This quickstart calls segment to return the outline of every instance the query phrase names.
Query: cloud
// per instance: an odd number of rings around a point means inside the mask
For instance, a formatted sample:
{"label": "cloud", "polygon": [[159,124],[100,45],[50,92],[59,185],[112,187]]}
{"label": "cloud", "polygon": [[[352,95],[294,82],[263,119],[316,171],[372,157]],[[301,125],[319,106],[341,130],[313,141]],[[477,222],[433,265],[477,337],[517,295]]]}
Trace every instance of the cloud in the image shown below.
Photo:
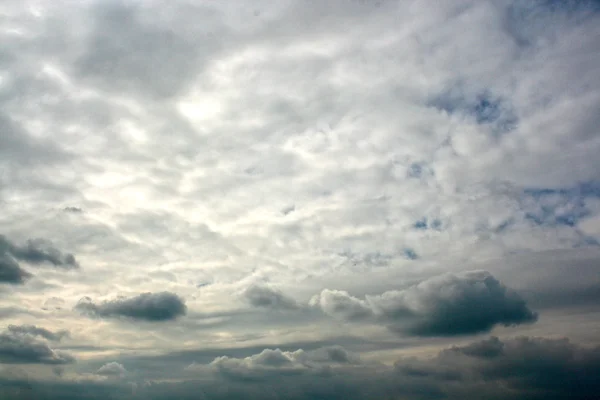
{"label": "cloud", "polygon": [[59,250],[52,246],[49,241],[41,239],[28,240],[25,245],[21,246],[16,245],[7,239],[4,235],[0,235],[0,254],[12,256],[14,259],[32,264],[38,264],[49,263],[56,267],[67,269],[78,269],[79,265],[73,254],[69,253],[64,254]]}
{"label": "cloud", "polygon": [[110,377],[123,377],[127,372],[127,371],[122,364],[115,362],[109,362],[100,367],[96,372],[97,375],[105,376]]}
{"label": "cloud", "polygon": [[[45,2],[37,0],[0,1],[0,222],[4,235],[0,260],[0,311],[6,324],[68,327],[77,339],[60,345],[85,362],[66,370],[50,393],[66,391],[74,369],[87,371],[89,378],[107,382],[74,392],[107,398],[127,398],[118,386],[126,382],[100,378],[93,372],[110,360],[127,366],[133,378],[156,380],[145,393],[164,398],[207,397],[434,398],[451,390],[437,381],[456,379],[453,370],[422,379],[418,363],[394,385],[394,377],[353,369],[332,377],[278,373],[280,380],[222,385],[224,377],[210,375],[217,387],[199,390],[195,382],[174,383],[193,360],[154,359],[151,367],[128,362],[127,353],[140,358],[203,349],[220,350],[197,360],[207,364],[220,354],[242,360],[267,348],[289,352],[334,343],[340,334],[360,339],[339,341],[348,352],[387,362],[404,350],[411,354],[465,340],[455,336],[487,332],[568,335],[574,340],[596,341],[600,228],[599,170],[600,27],[597,1],[498,0],[492,1],[458,0],[438,3],[352,0],[310,1],[126,1]],[[185,314],[177,323],[148,324],[116,323],[107,331],[105,317],[165,322]],[[170,305],[151,296],[167,289],[181,299]],[[84,295],[92,298],[77,309],[97,318],[84,318],[68,309]],[[573,261],[581,252],[591,252],[588,273]],[[487,269],[494,278],[462,276],[466,269]],[[248,288],[249,282],[270,282],[267,286],[238,296],[237,288]],[[494,342],[468,351],[495,354],[499,344]],[[559,255],[565,268],[558,273],[549,273]],[[65,301],[59,308],[44,302],[50,297]],[[81,263],[86,273],[63,273]],[[315,294],[312,310],[302,303]],[[544,313],[536,325],[534,311]],[[198,291],[198,282],[212,283]],[[26,238],[51,238],[51,243]]]}
{"label": "cloud", "polygon": [[361,364],[358,356],[350,353],[340,346],[329,346],[307,351],[301,349],[291,352],[278,349],[265,349],[260,353],[244,358],[218,357],[209,364],[220,373],[227,377],[238,378],[264,378],[274,374],[322,373],[332,367],[347,366]]}
{"label": "cloud", "polygon": [[157,321],[166,321],[175,319],[186,314],[187,308],[183,299],[174,293],[166,292],[151,293],[147,292],[131,298],[120,298],[95,304],[88,298],[84,298],[77,304],[76,308],[83,312],[93,316],[104,317],[124,317],[136,320]]}
{"label": "cloud", "polygon": [[437,357],[431,360],[418,362],[413,359],[402,359],[394,365],[400,375],[418,376],[424,380],[440,381],[442,377],[455,382],[445,389],[450,393],[455,392],[455,396],[462,391],[469,398],[476,398],[479,389],[481,398],[487,398],[493,396],[507,396],[511,391],[516,399],[535,398],[556,399],[564,397],[579,399],[593,398],[600,387],[594,377],[600,370],[600,347],[583,347],[572,343],[567,339],[551,339],[535,337],[520,337],[503,340],[492,338],[464,346],[457,346],[440,352]]}
{"label": "cloud", "polygon": [[[183,399],[262,399],[266,398],[307,400],[316,398],[362,400],[377,398],[413,398],[423,400],[472,400],[512,399],[516,400],[563,399],[587,400],[595,398],[600,386],[597,376],[600,371],[600,348],[575,344],[566,339],[553,339],[525,336],[502,339],[494,337],[460,346],[454,346],[441,350],[430,358],[401,357],[391,366],[363,361],[337,346],[312,350],[283,351],[267,349],[244,358],[218,357],[208,364],[194,364],[188,367],[183,375],[177,375],[181,370],[174,369],[170,379],[149,380],[136,385],[136,395],[153,400],[161,400],[175,397]],[[132,389],[120,380],[105,380],[102,385],[90,380],[53,382],[29,379],[28,386],[32,396],[43,392],[48,399],[76,398],[82,393],[89,393],[91,399],[129,397]],[[9,377],[3,376],[0,390],[20,385],[20,376]],[[116,361],[104,365],[117,376],[121,376],[122,365]]]}
{"label": "cloud", "polygon": [[8,331],[0,333],[0,362],[10,364],[69,364],[75,362],[75,358],[67,353],[51,349],[45,341],[37,340],[34,336],[49,337],[53,340],[57,339],[55,334],[45,329],[29,326],[9,326]]}
{"label": "cloud", "polygon": [[9,325],[7,330],[11,333],[16,334],[24,334],[34,336],[39,336],[47,340],[52,341],[61,341],[65,337],[69,337],[69,331],[63,330],[57,332],[53,332],[47,329],[33,325]]}
{"label": "cloud", "polygon": [[248,303],[254,307],[274,309],[275,310],[291,310],[298,309],[299,306],[293,298],[287,296],[278,290],[264,285],[253,284],[243,292],[243,297]]}
{"label": "cloud", "polygon": [[6,254],[2,254],[0,251],[0,282],[14,284],[23,284],[26,280],[32,276],[31,274],[21,268],[17,262],[13,258]]}
{"label": "cloud", "polygon": [[356,298],[352,296],[347,292],[343,291],[324,289],[319,295],[313,296],[310,301],[310,305],[319,307],[327,314],[335,318],[352,321],[366,318],[373,315],[373,311],[365,301]]}
{"label": "cloud", "polygon": [[429,279],[403,290],[388,291],[378,295],[367,295],[364,300],[356,298],[344,291],[334,291],[326,289],[311,299],[311,305],[319,307],[324,313],[336,318],[349,321],[367,319],[385,324],[391,329],[400,333],[415,336],[455,336],[487,332],[497,325],[515,325],[537,321],[537,314],[529,309],[523,299],[515,292],[503,285],[487,271],[471,271],[459,274],[446,274]]}

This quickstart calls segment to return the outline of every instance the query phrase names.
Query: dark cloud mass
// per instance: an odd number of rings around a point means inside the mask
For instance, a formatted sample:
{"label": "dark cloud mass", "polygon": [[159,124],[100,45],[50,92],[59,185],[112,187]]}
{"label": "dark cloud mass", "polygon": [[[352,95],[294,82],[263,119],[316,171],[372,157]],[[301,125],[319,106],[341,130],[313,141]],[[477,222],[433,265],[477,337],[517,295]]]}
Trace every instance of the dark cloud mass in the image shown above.
{"label": "dark cloud mass", "polygon": [[64,253],[52,246],[49,241],[41,239],[31,239],[27,241],[25,245],[21,246],[15,244],[8,240],[4,235],[0,235],[0,254],[12,256],[14,259],[32,264],[36,264],[49,263],[56,267],[67,269],[75,269],[80,267],[73,254],[68,253]]}
{"label": "dark cloud mass", "polygon": [[0,254],[0,282],[8,283],[13,284],[23,284],[28,278],[32,276],[31,274],[21,268],[17,262],[11,257],[7,254]]}
{"label": "dark cloud mass", "polygon": [[255,307],[266,308],[278,310],[293,310],[298,308],[298,305],[295,300],[287,296],[280,291],[264,285],[252,285],[244,291],[243,296],[246,301],[251,305]]}
{"label": "dark cloud mass", "polygon": [[370,319],[387,325],[391,329],[400,333],[416,336],[451,336],[472,334],[490,331],[496,325],[514,325],[535,322],[538,315],[529,309],[523,299],[514,291],[508,288],[486,271],[473,271],[460,274],[447,274],[429,279],[407,289],[398,291],[390,291],[377,295],[366,296],[364,300],[356,298],[344,291],[323,290],[320,295],[313,297],[311,304],[318,307],[328,315],[347,321]]}
{"label": "dark cloud mass", "polygon": [[120,298],[96,304],[92,302],[90,298],[84,298],[77,304],[76,308],[89,315],[100,317],[127,317],[135,320],[158,321],[165,321],[175,319],[186,314],[187,310],[184,300],[174,293],[166,292],[159,292],[157,293],[144,293],[134,297],[128,298]]}
{"label": "dark cloud mass", "polygon": [[61,333],[54,333],[46,329],[33,326],[9,326],[8,331],[0,333],[0,362],[10,364],[69,364],[75,362],[74,357],[67,353],[51,349],[46,342],[36,339],[36,335],[49,340],[57,340]]}

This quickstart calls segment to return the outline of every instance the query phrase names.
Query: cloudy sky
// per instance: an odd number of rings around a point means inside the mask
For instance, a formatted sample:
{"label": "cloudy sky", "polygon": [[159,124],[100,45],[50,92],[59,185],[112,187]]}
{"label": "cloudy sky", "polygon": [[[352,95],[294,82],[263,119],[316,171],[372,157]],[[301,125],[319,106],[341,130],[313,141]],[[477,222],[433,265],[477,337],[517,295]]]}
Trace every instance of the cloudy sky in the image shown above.
{"label": "cloudy sky", "polygon": [[600,4],[594,0],[177,0],[3,0],[0,4],[0,392],[2,399],[298,399],[424,399],[594,399],[600,388],[600,253]]}

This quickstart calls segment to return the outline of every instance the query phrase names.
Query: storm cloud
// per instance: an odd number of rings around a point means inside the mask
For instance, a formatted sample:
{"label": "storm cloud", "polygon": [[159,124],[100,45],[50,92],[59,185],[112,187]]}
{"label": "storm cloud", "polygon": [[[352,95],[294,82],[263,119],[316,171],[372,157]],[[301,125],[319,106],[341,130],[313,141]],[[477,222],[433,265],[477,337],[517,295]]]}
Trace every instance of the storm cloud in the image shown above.
{"label": "storm cloud", "polygon": [[504,285],[486,271],[471,271],[459,274],[446,274],[431,278],[404,290],[388,291],[378,295],[367,295],[363,301],[343,291],[324,290],[319,294],[311,299],[311,305],[319,307],[323,312],[335,318],[348,321],[364,319],[369,319],[385,324],[391,329],[400,333],[415,336],[452,336],[472,334],[490,331],[496,325],[515,325],[536,322],[537,314],[528,308],[525,301],[514,291]]}
{"label": "storm cloud", "polygon": [[148,292],[129,298],[119,298],[97,304],[93,303],[90,298],[84,298],[77,304],[76,308],[84,313],[92,316],[113,318],[124,317],[136,320],[155,321],[155,322],[172,320],[177,318],[186,314],[187,308],[183,299],[174,293],[164,292],[152,293]]}

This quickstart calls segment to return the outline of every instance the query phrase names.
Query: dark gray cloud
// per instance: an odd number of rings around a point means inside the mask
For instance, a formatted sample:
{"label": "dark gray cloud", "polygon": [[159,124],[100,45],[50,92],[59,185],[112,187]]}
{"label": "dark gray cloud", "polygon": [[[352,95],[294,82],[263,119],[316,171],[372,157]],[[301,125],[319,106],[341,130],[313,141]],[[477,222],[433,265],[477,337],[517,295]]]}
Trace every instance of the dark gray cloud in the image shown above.
{"label": "dark gray cloud", "polygon": [[176,294],[164,291],[156,293],[144,293],[134,297],[128,298],[121,298],[96,304],[92,302],[90,298],[84,298],[77,304],[76,308],[89,315],[101,317],[125,317],[137,320],[156,321],[165,321],[175,319],[186,314],[187,308],[183,299]]}
{"label": "dark gray cloud", "polygon": [[44,328],[33,325],[8,325],[8,331],[14,334],[25,334],[33,336],[38,336],[50,341],[60,341],[64,338],[69,336],[69,332],[65,330],[54,332]]}
{"label": "dark gray cloud", "polygon": [[[567,339],[553,339],[529,337],[521,337],[505,340],[494,337],[462,347],[456,347],[440,352],[436,358],[421,364],[422,377],[426,379],[446,374],[462,384],[460,390],[470,394],[474,399],[477,388],[482,388],[482,398],[490,397],[494,394],[500,398],[510,398],[510,392],[516,399],[557,399],[561,398],[588,399],[594,398],[600,389],[600,384],[594,377],[600,373],[600,347],[587,348],[572,343]],[[405,366],[413,364],[415,360],[402,360],[396,363],[396,368],[401,372]]]}
{"label": "dark gray cloud", "polygon": [[287,296],[280,291],[265,285],[252,285],[246,289],[243,294],[244,299],[251,305],[255,307],[267,308],[279,310],[291,310],[298,309],[298,305],[295,300]]}
{"label": "dark gray cloud", "polygon": [[56,267],[67,269],[76,269],[80,267],[73,254],[69,253],[64,253],[54,247],[49,241],[42,239],[31,239],[27,241],[25,245],[20,246],[13,243],[7,239],[4,235],[0,235],[0,254],[11,255],[14,259],[32,264],[36,264],[49,263]]}
{"label": "dark gray cloud", "polygon": [[496,325],[512,325],[535,322],[538,315],[529,309],[525,301],[514,291],[508,288],[486,271],[472,271],[460,274],[446,274],[429,279],[407,289],[398,291],[390,291],[374,296],[366,296],[364,300],[354,297],[343,291],[325,290],[311,300],[311,304],[318,307],[327,314],[342,320],[351,320],[368,319],[385,324],[399,333],[417,336],[449,336],[473,334],[490,331]]}
{"label": "dark gray cloud", "polygon": [[17,262],[13,258],[6,254],[2,254],[0,251],[0,282],[14,284],[23,284],[26,280],[32,276],[31,274],[21,268]]}
{"label": "dark gray cloud", "polygon": [[67,364],[75,362],[74,357],[69,354],[51,349],[46,342],[38,339],[34,336],[40,336],[44,338],[48,336],[55,340],[56,334],[42,328],[27,326],[10,326],[6,332],[0,333],[0,362],[10,364]]}

